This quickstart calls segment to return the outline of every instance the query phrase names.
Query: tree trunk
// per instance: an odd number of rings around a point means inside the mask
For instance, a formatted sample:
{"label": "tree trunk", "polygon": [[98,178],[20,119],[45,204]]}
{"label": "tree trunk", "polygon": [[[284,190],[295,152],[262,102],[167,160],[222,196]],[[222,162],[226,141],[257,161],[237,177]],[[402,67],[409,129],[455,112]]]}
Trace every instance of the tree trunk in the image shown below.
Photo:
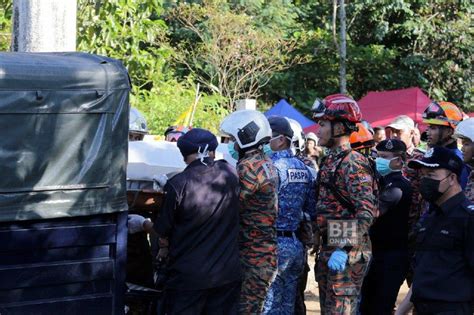
{"label": "tree trunk", "polygon": [[14,0],[13,13],[13,25],[12,50],[20,52],[39,52],[76,51],[76,0]]}
{"label": "tree trunk", "polygon": [[346,79],[346,20],[345,5],[344,0],[339,0],[339,9],[340,31],[340,43],[339,47],[340,61],[340,93],[347,94]]}

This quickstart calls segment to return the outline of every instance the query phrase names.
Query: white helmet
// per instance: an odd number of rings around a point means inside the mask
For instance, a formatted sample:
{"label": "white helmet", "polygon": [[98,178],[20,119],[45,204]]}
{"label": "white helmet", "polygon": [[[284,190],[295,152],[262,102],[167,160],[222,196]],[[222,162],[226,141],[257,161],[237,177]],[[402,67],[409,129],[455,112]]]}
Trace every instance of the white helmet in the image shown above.
{"label": "white helmet", "polygon": [[292,142],[299,151],[304,151],[305,145],[304,133],[302,127],[299,122],[293,119],[287,118],[293,131],[293,133]]}
{"label": "white helmet", "polygon": [[129,132],[133,133],[148,134],[148,130],[146,120],[140,111],[135,108],[131,107],[130,109],[129,118]]}
{"label": "white helmet", "polygon": [[314,141],[316,145],[318,145],[319,139],[313,132],[308,132],[310,133],[306,134],[306,140],[312,140]]}
{"label": "white helmet", "polygon": [[224,118],[220,125],[220,130],[224,135],[233,136],[241,149],[249,148],[259,144],[267,142],[270,140],[272,133],[268,120],[261,112],[254,110],[241,110],[234,112]]}
{"label": "white helmet", "polygon": [[470,118],[459,122],[459,123],[456,127],[455,131],[453,135],[453,138],[457,139],[458,138],[465,138],[469,139],[474,142],[474,118]]}

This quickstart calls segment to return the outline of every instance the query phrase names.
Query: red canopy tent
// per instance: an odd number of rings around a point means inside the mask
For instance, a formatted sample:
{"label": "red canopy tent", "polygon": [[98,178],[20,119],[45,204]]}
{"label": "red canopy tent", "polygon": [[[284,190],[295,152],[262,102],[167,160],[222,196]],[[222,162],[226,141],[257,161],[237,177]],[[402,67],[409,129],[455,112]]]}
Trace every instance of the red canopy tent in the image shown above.
{"label": "red canopy tent", "polygon": [[422,114],[423,112],[431,101],[429,97],[418,87],[404,89],[378,92],[370,92],[358,101],[358,103],[362,112],[363,119],[367,120],[373,127],[380,126],[386,126],[396,117],[400,115],[406,115],[412,118],[419,126],[423,130],[427,127],[422,124]]}

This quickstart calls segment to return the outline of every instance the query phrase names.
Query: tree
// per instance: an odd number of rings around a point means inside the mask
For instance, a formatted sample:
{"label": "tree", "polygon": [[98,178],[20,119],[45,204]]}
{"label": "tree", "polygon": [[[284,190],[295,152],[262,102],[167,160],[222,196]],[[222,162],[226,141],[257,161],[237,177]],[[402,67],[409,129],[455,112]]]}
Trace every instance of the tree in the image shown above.
{"label": "tree", "polygon": [[302,56],[289,57],[296,47],[296,42],[285,38],[283,33],[274,29],[270,32],[266,32],[261,29],[251,16],[244,13],[234,13],[223,1],[204,1],[203,5],[183,3],[177,6],[170,11],[168,18],[178,26],[174,31],[185,35],[176,38],[175,47],[178,52],[176,56],[177,62],[188,70],[190,74],[194,77],[210,91],[218,94],[227,100],[226,109],[233,110],[235,100],[245,98],[256,98],[261,95],[261,88],[268,84],[275,73],[305,60]]}

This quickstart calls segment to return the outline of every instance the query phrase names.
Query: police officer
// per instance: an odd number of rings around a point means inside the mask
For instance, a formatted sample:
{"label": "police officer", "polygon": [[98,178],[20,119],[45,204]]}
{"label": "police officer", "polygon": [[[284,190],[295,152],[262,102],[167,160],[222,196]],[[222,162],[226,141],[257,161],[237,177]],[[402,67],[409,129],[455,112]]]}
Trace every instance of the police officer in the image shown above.
{"label": "police officer", "polygon": [[471,170],[474,166],[474,118],[470,118],[459,123],[456,128],[453,137],[456,139],[461,139],[462,143],[462,147],[461,149],[463,157],[463,161],[470,167],[470,173],[467,185],[465,189],[465,194],[468,199],[472,202],[474,202],[474,172]]}
{"label": "police officer", "polygon": [[276,224],[277,231],[278,273],[270,288],[265,301],[264,314],[294,314],[295,302],[298,280],[304,268],[305,258],[303,245],[296,235],[302,219],[304,211],[314,213],[315,206],[314,191],[311,186],[314,182],[310,169],[302,161],[295,157],[290,147],[293,136],[293,131],[288,120],[280,116],[273,116],[268,119],[272,130],[272,137],[269,143],[273,153],[270,155],[279,177],[278,198],[278,214]]}
{"label": "police officer", "polygon": [[261,314],[269,286],[277,274],[277,240],[275,224],[277,215],[277,204],[278,174],[270,159],[263,153],[264,145],[268,143],[272,135],[271,129],[268,121],[262,113],[254,110],[240,110],[229,115],[221,122],[220,129],[223,134],[231,138],[228,144],[229,152],[237,161],[237,170],[240,182],[240,221],[239,240],[240,256],[243,272],[239,310],[239,314]]}
{"label": "police officer", "polygon": [[441,147],[434,147],[429,149],[421,160],[414,160],[409,163],[410,167],[421,169],[422,177],[420,184],[420,191],[424,198],[430,202],[430,213],[420,223],[417,239],[417,248],[415,258],[415,269],[411,300],[414,304],[417,314],[473,314],[472,306],[474,294],[474,206],[465,196],[459,183],[464,164],[454,151]]}
{"label": "police officer", "polygon": [[150,233],[153,228],[160,237],[168,239],[168,243],[161,242],[162,250],[169,246],[168,277],[165,288],[166,314],[237,314],[240,288],[240,266],[238,246],[238,227],[239,221],[238,196],[239,182],[234,168],[223,160],[214,161],[215,150],[218,144],[217,139],[211,132],[196,127],[178,139],[177,144],[187,166],[182,172],[170,178],[164,188],[166,196],[158,218],[154,225],[150,222],[144,221],[144,230]]}
{"label": "police officer", "polygon": [[377,170],[382,177],[380,181],[382,186],[379,198],[379,207],[380,215],[376,221],[370,229],[370,236],[372,243],[372,250],[373,256],[369,270],[364,282],[362,291],[361,314],[388,315],[392,314],[400,287],[405,279],[409,264],[408,239],[408,215],[411,202],[411,187],[409,181],[402,175],[402,170],[406,156],[406,144],[400,140],[391,139],[380,142],[376,147],[378,154],[376,161]]}
{"label": "police officer", "polygon": [[319,144],[328,148],[330,153],[322,163],[318,176],[318,196],[316,209],[317,223],[322,238],[322,242],[316,268],[316,279],[319,285],[320,302],[322,314],[356,314],[358,301],[363,278],[366,273],[371,254],[371,248],[369,236],[369,229],[376,214],[376,202],[373,192],[374,181],[371,175],[370,166],[366,157],[350,148],[349,135],[356,130],[356,123],[361,121],[361,115],[359,107],[354,100],[344,94],[337,94],[326,97],[323,101],[316,101],[313,107],[313,117],[319,121],[320,128],[318,132]]}

